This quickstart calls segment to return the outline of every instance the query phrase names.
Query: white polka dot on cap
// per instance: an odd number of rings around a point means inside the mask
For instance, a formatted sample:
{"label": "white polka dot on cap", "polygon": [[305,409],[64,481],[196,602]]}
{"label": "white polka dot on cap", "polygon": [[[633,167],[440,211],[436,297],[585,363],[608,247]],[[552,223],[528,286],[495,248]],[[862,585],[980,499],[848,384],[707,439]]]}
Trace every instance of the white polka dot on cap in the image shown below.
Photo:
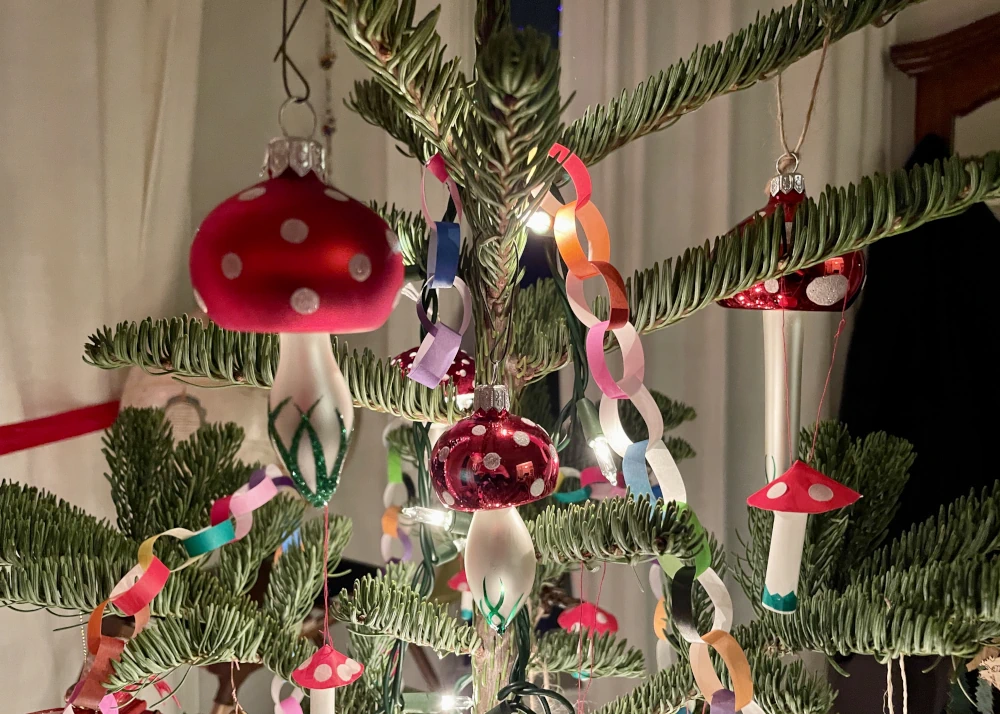
{"label": "white polka dot on cap", "polygon": [[314,671],[314,679],[319,682],[324,682],[330,679],[333,673],[332,668],[327,664],[319,664]]}
{"label": "white polka dot on cap", "polygon": [[226,278],[232,280],[236,278],[241,274],[243,265],[241,258],[236,254],[231,252],[224,255],[221,261],[221,271]]}
{"label": "white polka dot on cap", "polygon": [[284,221],[281,226],[279,231],[282,239],[293,244],[299,244],[305,241],[308,236],[309,228],[305,222],[296,218],[291,218]]}
{"label": "white polka dot on cap", "polygon": [[320,300],[318,294],[312,289],[303,287],[298,289],[291,294],[290,303],[294,311],[303,315],[307,315],[315,313],[318,309],[320,304]]}

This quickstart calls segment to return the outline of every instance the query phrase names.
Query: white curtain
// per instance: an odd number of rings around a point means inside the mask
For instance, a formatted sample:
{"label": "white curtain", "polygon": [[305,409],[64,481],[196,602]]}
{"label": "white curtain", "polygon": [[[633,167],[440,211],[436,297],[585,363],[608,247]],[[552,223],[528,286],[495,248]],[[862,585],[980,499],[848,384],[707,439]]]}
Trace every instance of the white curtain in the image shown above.
{"label": "white curtain", "polygon": [[[721,234],[765,203],[764,188],[779,154],[774,83],[770,82],[716,100],[661,133],[639,140],[594,167],[594,199],[606,216],[612,233],[612,260],[625,276]],[[672,327],[644,338],[648,385],[697,408],[698,418],[677,431],[698,450],[696,459],[680,463],[691,502],[705,527],[718,534],[730,552],[740,552],[735,531],[746,526],[745,498],[763,483],[762,382],[763,368],[760,314],[712,307]],[[754,20],[756,13],[783,6],[783,2],[720,0],[709,2],[619,2],[615,0],[580,0],[562,5],[562,95],[577,91],[565,120],[580,116],[587,105],[606,101],[704,45],[718,41]],[[801,170],[814,197],[827,183],[844,184],[883,167],[885,49],[891,40],[891,30],[863,30],[830,48],[816,109],[804,147]],[[601,591],[601,605],[618,615],[622,636],[645,649],[649,666],[655,662],[652,617],[655,600],[646,587],[646,568],[638,569],[638,581],[621,566],[610,566]],[[803,398],[803,424],[812,423],[829,363],[836,320],[822,315],[807,316]],[[801,126],[819,56],[817,52],[787,71],[784,83],[787,132],[793,143]],[[636,686],[629,680],[595,681],[587,699],[595,706]],[[824,414],[835,414],[839,385],[835,378],[823,408]],[[586,598],[596,599],[601,575],[586,578]],[[744,601],[736,607],[745,616],[749,609]],[[730,591],[739,598],[737,585],[730,583]],[[838,355],[846,354],[846,335]]]}
{"label": "white curtain", "polygon": [[[179,286],[186,281],[186,247],[190,236],[188,182],[193,131],[201,16],[201,0],[35,2],[12,0],[0,6],[0,132],[0,213],[4,222],[0,258],[0,423],[15,422],[114,399],[124,374],[104,373],[81,362],[82,348],[88,334],[103,324],[172,312],[181,304]],[[52,631],[77,620],[0,610],[0,690],[4,693],[2,710],[14,713],[58,706],[67,687],[73,682],[83,660],[80,629]],[[99,434],[0,458],[0,476],[47,489],[101,517],[115,516],[105,481]]]}

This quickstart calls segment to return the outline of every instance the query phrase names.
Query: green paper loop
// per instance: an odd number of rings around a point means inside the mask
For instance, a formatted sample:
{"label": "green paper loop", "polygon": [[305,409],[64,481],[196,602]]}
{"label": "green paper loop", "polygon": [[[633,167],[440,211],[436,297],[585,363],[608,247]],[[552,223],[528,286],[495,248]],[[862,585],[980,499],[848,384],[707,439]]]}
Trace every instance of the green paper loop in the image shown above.
{"label": "green paper loop", "polygon": [[395,446],[391,446],[388,451],[387,460],[387,483],[391,484],[398,483],[403,483],[403,478],[400,452]]}
{"label": "green paper loop", "polygon": [[225,545],[235,538],[235,531],[232,521],[227,519],[214,526],[199,532],[182,541],[184,547],[189,557],[194,558],[200,556]]}
{"label": "green paper loop", "polygon": [[[678,514],[683,513],[686,509],[690,514],[691,521],[700,537],[700,546],[694,557],[695,579],[711,567],[712,556],[708,537],[695,512],[685,503],[677,503]],[[670,554],[658,556],[658,561],[665,574],[672,579],[684,564],[678,557]]]}

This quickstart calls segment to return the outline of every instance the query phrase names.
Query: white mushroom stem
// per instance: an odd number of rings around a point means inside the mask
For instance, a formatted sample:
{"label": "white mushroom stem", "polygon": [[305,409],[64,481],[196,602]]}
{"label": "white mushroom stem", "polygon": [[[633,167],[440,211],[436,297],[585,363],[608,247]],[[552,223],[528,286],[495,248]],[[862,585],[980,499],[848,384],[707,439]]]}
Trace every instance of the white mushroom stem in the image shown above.
{"label": "white mushroom stem", "polygon": [[[296,430],[300,428],[302,413],[310,412],[310,425],[316,430],[323,448],[327,469],[334,463],[341,444],[340,418],[349,434],[352,428],[354,415],[350,391],[334,357],[329,335],[324,333],[281,333],[280,338],[280,359],[269,396],[269,409],[274,410],[283,401],[290,398],[275,421],[276,430],[286,448],[291,446]],[[298,444],[298,466],[310,490],[316,491],[316,471],[311,442],[307,435],[303,435]]]}
{"label": "white mushroom stem", "polygon": [[[803,341],[803,329],[800,311],[763,310],[765,415],[764,419],[765,439],[765,472],[767,480],[771,481],[780,476],[788,469],[795,457],[800,426],[801,385]],[[789,444],[789,433],[791,437],[791,448]]]}
{"label": "white mushroom stem", "polygon": [[310,689],[310,710],[311,714],[335,714],[335,688],[329,688],[325,689]]}
{"label": "white mushroom stem", "polygon": [[[775,512],[765,579],[766,592],[762,598],[763,605],[768,609],[781,614],[791,614],[798,607],[796,594],[808,515],[803,513]],[[780,603],[772,597],[768,598],[767,593],[784,599]]]}

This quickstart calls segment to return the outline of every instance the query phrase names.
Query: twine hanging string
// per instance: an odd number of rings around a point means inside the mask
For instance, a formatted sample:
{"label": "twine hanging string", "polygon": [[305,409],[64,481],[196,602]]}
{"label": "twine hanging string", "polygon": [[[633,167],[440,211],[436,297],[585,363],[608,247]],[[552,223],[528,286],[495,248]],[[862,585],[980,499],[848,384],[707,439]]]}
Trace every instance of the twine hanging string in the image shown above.
{"label": "twine hanging string", "polygon": [[777,104],[777,120],[780,140],[784,154],[778,159],[778,171],[783,173],[790,168],[798,165],[802,147],[808,131],[813,113],[823,70],[830,42],[830,35],[828,34],[824,37],[819,64],[811,90],[810,98],[802,128],[794,148],[790,148],[786,136],[784,116],[782,85],[782,73],[778,73],[776,82]]}

